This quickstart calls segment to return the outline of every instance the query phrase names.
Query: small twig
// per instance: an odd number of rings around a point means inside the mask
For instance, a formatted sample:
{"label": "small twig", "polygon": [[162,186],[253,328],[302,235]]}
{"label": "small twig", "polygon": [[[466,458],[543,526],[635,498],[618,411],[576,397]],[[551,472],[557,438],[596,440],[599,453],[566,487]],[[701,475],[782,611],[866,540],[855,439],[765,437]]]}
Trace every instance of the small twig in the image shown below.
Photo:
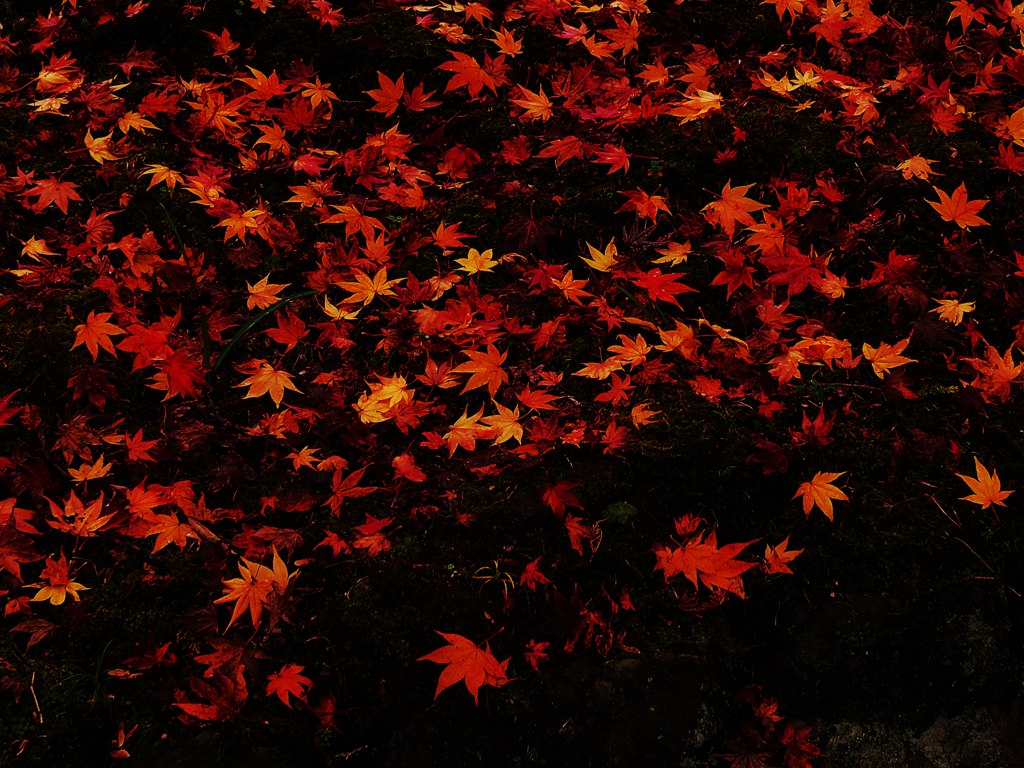
{"label": "small twig", "polygon": [[[962,528],[962,526],[958,519],[954,520],[939,503],[933,496],[929,496],[932,500],[939,508],[945,516],[959,528]],[[955,509],[954,514],[955,516]]]}
{"label": "small twig", "polygon": [[957,537],[953,537],[961,543],[979,559],[988,570],[994,574],[994,578],[1000,582],[1002,586],[1009,590],[1020,599],[1021,594],[1008,585],[1001,579],[995,570],[991,568],[983,558],[979,555],[964,541]]}
{"label": "small twig", "polygon": [[36,714],[38,714],[39,720],[39,724],[42,725],[44,721],[43,716],[34,687],[34,681],[36,673],[34,670],[31,677],[29,686],[36,708]]}

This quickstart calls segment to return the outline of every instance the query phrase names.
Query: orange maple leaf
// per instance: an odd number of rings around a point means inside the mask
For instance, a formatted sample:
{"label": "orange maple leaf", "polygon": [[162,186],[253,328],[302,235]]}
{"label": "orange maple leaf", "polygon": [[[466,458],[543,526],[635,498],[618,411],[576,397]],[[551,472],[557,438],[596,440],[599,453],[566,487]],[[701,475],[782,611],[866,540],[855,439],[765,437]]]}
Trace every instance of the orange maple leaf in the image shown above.
{"label": "orange maple leaf", "polygon": [[518,404],[512,411],[495,400],[494,404],[499,412],[495,415],[483,417],[482,421],[495,430],[495,445],[501,444],[510,439],[514,438],[521,444],[523,436],[523,428],[518,420],[520,415]]}
{"label": "orange maple leaf", "polygon": [[545,122],[553,116],[552,104],[541,86],[537,94],[519,84],[522,95],[521,99],[510,99],[510,101],[525,110],[525,114],[521,116],[522,120],[534,121],[538,120]]}
{"label": "orange maple leaf", "polygon": [[146,165],[147,170],[141,172],[140,175],[153,175],[147,190],[159,183],[165,183],[168,189],[174,189],[176,185],[183,182],[183,178],[181,174],[163,165]]}
{"label": "orange maple leaf", "polygon": [[41,211],[51,204],[56,204],[63,214],[67,214],[69,200],[81,201],[82,199],[75,190],[79,186],[71,182],[62,182],[53,177],[37,182],[27,194],[39,197],[34,207],[35,211]]}
{"label": "orange maple leaf", "polygon": [[904,179],[918,178],[926,181],[930,175],[936,174],[930,167],[930,163],[935,162],[919,155],[915,155],[897,165],[895,169],[901,172]]}
{"label": "orange maple leaf", "polygon": [[833,510],[832,499],[843,500],[849,500],[843,491],[831,484],[846,472],[833,473],[817,472],[811,481],[802,483],[793,498],[803,495],[803,510],[807,516],[815,506],[825,514],[829,520],[833,522]]}
{"label": "orange maple leaf", "polygon": [[247,301],[247,308],[251,310],[255,307],[261,309],[265,309],[278,301],[280,297],[276,294],[291,284],[269,284],[269,272],[267,276],[254,285],[247,283],[247,287],[250,294]]}
{"label": "orange maple leaf", "polygon": [[375,492],[378,488],[370,486],[364,487],[357,486],[366,471],[366,466],[354,471],[346,477],[342,469],[337,469],[332,475],[332,496],[330,500],[331,511],[334,516],[340,516],[340,510],[345,498],[359,498]]}
{"label": "orange maple leaf", "polygon": [[290,87],[281,83],[275,69],[269,76],[250,66],[246,67],[254,76],[250,78],[239,77],[235,79],[250,86],[253,90],[249,97],[259,101],[266,101],[278,95],[287,95],[290,91]]}
{"label": "orange maple leaf", "polygon": [[877,349],[866,343],[863,344],[862,349],[865,359],[871,362],[872,367],[877,376],[881,379],[891,369],[909,362],[917,362],[916,360],[904,357],[900,354],[905,350],[910,341],[910,337],[891,346],[882,341]]}
{"label": "orange maple leaf", "polygon": [[1006,506],[1003,500],[1009,496],[1013,491],[1002,491],[997,472],[994,468],[990,474],[975,455],[976,478],[974,478],[961,474],[957,474],[969,487],[973,493],[960,499],[981,505],[982,509],[986,509],[993,504],[1000,506]]}
{"label": "orange maple leaf", "polygon": [[658,560],[654,570],[663,570],[666,581],[678,574],[682,574],[697,587],[699,578],[710,589],[719,588],[733,593],[742,598],[745,596],[740,575],[757,564],[735,560],[735,556],[754,541],[731,544],[718,548],[715,530],[711,531],[703,541],[698,537],[693,538],[682,547],[672,548],[664,546],[654,549]]}
{"label": "orange maple leaf", "polygon": [[474,698],[474,702],[478,705],[478,691],[481,686],[488,685],[499,687],[511,681],[506,675],[508,660],[500,662],[491,654],[488,643],[483,650],[470,640],[460,635],[438,632],[449,644],[417,659],[449,665],[441,673],[435,694],[435,699],[445,689],[462,680]]}
{"label": "orange maple leaf", "polygon": [[511,32],[510,33],[503,25],[499,31],[495,32],[495,37],[488,40],[490,42],[494,42],[498,47],[501,53],[513,58],[520,53],[522,53],[523,47],[522,39],[516,40]]}
{"label": "orange maple leaf", "polygon": [[588,145],[575,136],[569,136],[562,138],[553,140],[535,155],[539,158],[547,158],[551,157],[555,158],[556,167],[560,167],[565,162],[571,159],[583,157]]}
{"label": "orange maple leaf", "polygon": [[487,425],[480,423],[484,410],[483,406],[479,411],[472,416],[468,416],[468,411],[464,411],[463,415],[453,424],[443,437],[447,442],[450,454],[453,455],[456,448],[460,447],[470,451],[475,450],[477,438],[484,439],[493,436],[494,429]]}
{"label": "orange maple leaf", "polygon": [[407,451],[399,455],[395,456],[392,461],[392,465],[394,468],[394,479],[404,478],[414,482],[423,482],[428,478],[416,464],[413,455]]}
{"label": "orange maple leaf", "polygon": [[745,185],[732,188],[730,179],[723,188],[721,197],[701,209],[707,221],[713,225],[719,224],[731,240],[733,236],[737,221],[749,227],[755,226],[756,222],[750,214],[754,211],[765,209],[767,205],[758,202],[745,196],[747,192],[754,184]]}
{"label": "orange maple leaf", "polygon": [[344,303],[355,303],[362,302],[365,307],[377,296],[395,296],[392,286],[396,285],[406,278],[399,278],[392,280],[388,280],[386,267],[382,267],[372,278],[366,273],[358,269],[354,270],[355,281],[336,281],[335,285],[351,292],[351,295],[344,299]]}
{"label": "orange maple leaf", "polygon": [[353,540],[352,546],[359,549],[365,549],[370,556],[386,553],[391,547],[391,543],[387,538],[387,534],[383,533],[383,529],[395,520],[390,517],[379,519],[367,514],[365,524],[353,527],[359,535]]}
{"label": "orange maple leaf", "polygon": [[77,334],[72,349],[84,344],[92,355],[95,361],[98,357],[98,349],[102,348],[116,357],[117,354],[110,337],[116,335],[121,335],[127,333],[114,325],[106,322],[112,317],[112,313],[97,313],[91,310],[85,322],[75,327]]}
{"label": "orange maple leaf", "polygon": [[1024,370],[1024,365],[1014,363],[1012,356],[1013,344],[1009,347],[1004,355],[1000,356],[997,350],[986,342],[985,359],[975,358],[962,359],[976,369],[978,376],[969,384],[980,389],[986,402],[990,402],[989,396],[998,396],[1004,403],[1011,394],[1010,384],[1018,378]]}
{"label": "orange maple leaf", "polygon": [[153,515],[152,524],[145,534],[146,537],[157,535],[151,555],[154,554],[172,543],[176,544],[179,548],[184,549],[187,544],[188,539],[198,540],[199,536],[193,527],[187,522],[181,522],[176,513],[168,514]]}
{"label": "orange maple leaf", "polygon": [[958,325],[962,322],[964,314],[974,311],[975,307],[975,302],[961,302],[957,299],[945,299],[947,300],[935,299],[941,305],[929,311],[938,314],[945,321],[953,324]]}
{"label": "orange maple leaf", "polygon": [[285,318],[278,314],[278,328],[268,329],[262,332],[275,341],[286,345],[284,353],[291,351],[309,332],[304,322],[290,310]]}
{"label": "orange maple leaf", "polygon": [[[260,208],[254,208],[243,211],[239,210],[224,216],[216,226],[226,228],[224,236],[225,243],[231,236],[237,236],[244,244],[248,230],[259,230],[262,221],[266,216],[266,211]],[[250,287],[251,294],[248,301],[253,302],[255,295]]]}
{"label": "orange maple leaf", "polygon": [[664,197],[656,195],[652,196],[641,190],[620,192],[629,198],[630,202],[623,205],[617,212],[629,209],[634,210],[640,218],[650,218],[655,224],[658,211],[663,211],[668,214],[672,214]]}
{"label": "orange maple leaf", "polygon": [[85,461],[79,469],[71,468],[68,469],[69,474],[75,482],[84,482],[91,479],[97,479],[106,476],[110,471],[112,465],[104,463],[104,455],[102,454],[93,465]]}
{"label": "orange maple leaf", "polygon": [[233,41],[228,30],[225,27],[220,35],[208,31],[204,31],[210,40],[214,47],[214,54],[227,58],[228,53],[239,48],[239,44]]}
{"label": "orange maple leaf", "polygon": [[609,164],[608,175],[620,170],[624,173],[628,173],[630,165],[630,156],[625,150],[623,145],[616,147],[611,144],[605,144],[602,149],[597,150],[594,159],[594,163]]}
{"label": "orange maple leaf", "polygon": [[225,594],[213,602],[217,604],[235,602],[233,613],[225,632],[230,628],[233,623],[245,613],[249,612],[254,628],[258,628],[264,604],[268,601],[272,591],[283,596],[291,579],[296,575],[297,571],[289,574],[286,567],[275,546],[271,568],[241,558],[239,565],[240,578],[223,580]]}
{"label": "orange maple leaf", "polygon": [[976,215],[990,200],[986,199],[969,201],[965,183],[961,184],[950,197],[937,187],[933,186],[933,190],[938,194],[940,198],[939,202],[924,200],[940,214],[942,220],[955,223],[962,229],[967,229],[971,226],[990,225],[988,222]]}
{"label": "orange maple leaf", "polygon": [[792,574],[791,569],[786,565],[805,550],[787,550],[789,536],[785,540],[775,547],[766,546],[765,555],[765,561],[763,567],[766,574],[785,573]]}
{"label": "orange maple leaf", "polygon": [[292,375],[283,370],[278,370],[265,361],[254,361],[259,363],[259,368],[253,375],[234,387],[250,386],[249,392],[242,399],[256,398],[268,393],[279,408],[286,388],[301,393],[299,389],[291,382]]}
{"label": "orange maple leaf", "polygon": [[790,26],[796,21],[797,15],[803,13],[805,0],[762,0],[761,5],[774,3],[780,23],[782,21],[785,14],[789,13],[791,17]]}
{"label": "orange maple leaf", "polygon": [[276,695],[288,708],[292,707],[289,697],[293,696],[302,702],[306,702],[306,689],[312,685],[312,680],[302,675],[305,666],[291,664],[283,667],[280,671],[268,675],[267,696]]}
{"label": "orange maple leaf", "polygon": [[466,354],[471,360],[452,369],[452,373],[471,373],[471,377],[460,394],[486,385],[492,398],[496,395],[498,388],[509,381],[508,375],[501,366],[507,356],[507,352],[499,353],[498,349],[492,344],[488,344],[486,352],[480,352],[467,350]]}

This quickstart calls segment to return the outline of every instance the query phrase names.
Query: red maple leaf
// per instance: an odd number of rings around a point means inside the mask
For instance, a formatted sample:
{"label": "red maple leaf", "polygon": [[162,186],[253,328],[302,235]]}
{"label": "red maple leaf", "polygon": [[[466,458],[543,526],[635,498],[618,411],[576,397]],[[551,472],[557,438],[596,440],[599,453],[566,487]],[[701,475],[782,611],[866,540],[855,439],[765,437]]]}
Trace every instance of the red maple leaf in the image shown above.
{"label": "red maple leaf", "polygon": [[69,200],[81,201],[82,199],[75,190],[79,186],[71,182],[62,182],[52,176],[47,179],[36,183],[35,185],[27,194],[39,197],[34,207],[36,211],[41,211],[51,204],[56,204],[63,214],[67,214]]}
{"label": "red maple leaf", "polygon": [[449,644],[418,659],[449,665],[441,673],[435,694],[435,699],[444,690],[462,679],[477,705],[479,688],[484,685],[499,687],[511,681],[506,675],[508,660],[500,662],[491,654],[488,643],[483,650],[470,640],[460,635],[438,632]]}
{"label": "red maple leaf", "polygon": [[692,288],[678,282],[685,273],[667,273],[663,274],[660,268],[650,269],[646,274],[640,273],[630,279],[635,286],[645,289],[651,301],[665,301],[673,304],[681,308],[675,296],[684,293],[697,291]]}
{"label": "red maple leaf", "polygon": [[744,598],[743,583],[739,576],[757,564],[735,560],[735,556],[754,541],[729,544],[718,549],[715,531],[711,531],[702,541],[699,537],[693,538],[683,546],[674,549],[666,546],[656,548],[657,563],[654,570],[663,569],[666,581],[678,574],[682,574],[697,587],[699,578],[710,589],[720,588]]}
{"label": "red maple leaf", "polygon": [[582,509],[583,506],[572,492],[573,488],[580,487],[579,483],[567,481],[559,481],[553,484],[542,486],[542,494],[544,502],[551,508],[553,512],[560,520],[564,519],[566,505]]}
{"label": "red maple leaf", "polygon": [[267,696],[276,695],[288,708],[292,707],[289,696],[293,696],[302,702],[306,702],[306,690],[312,683],[311,679],[302,675],[303,666],[292,664],[285,666],[277,672],[268,675]]}
{"label": "red maple leaf", "polygon": [[207,680],[190,676],[190,686],[194,695],[207,701],[203,702],[188,702],[189,695],[183,691],[176,691],[173,705],[183,710],[177,717],[188,724],[197,721],[231,721],[239,714],[247,699],[248,693],[242,665],[235,663],[222,672],[218,669],[214,669]]}

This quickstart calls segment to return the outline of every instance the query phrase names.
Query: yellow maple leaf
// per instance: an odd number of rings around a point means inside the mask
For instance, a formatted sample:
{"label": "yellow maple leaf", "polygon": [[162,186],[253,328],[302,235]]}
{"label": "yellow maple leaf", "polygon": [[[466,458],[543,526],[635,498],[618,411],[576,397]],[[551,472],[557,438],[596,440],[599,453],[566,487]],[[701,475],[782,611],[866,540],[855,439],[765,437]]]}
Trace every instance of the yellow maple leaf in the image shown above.
{"label": "yellow maple leaf", "polygon": [[105,160],[116,160],[120,158],[112,153],[110,146],[110,142],[112,138],[112,132],[105,136],[99,137],[93,137],[90,130],[87,129],[84,139],[84,143],[91,157],[98,163],[103,164]]}
{"label": "yellow maple leaf", "polygon": [[662,254],[663,257],[653,260],[653,263],[657,264],[666,263],[673,267],[678,266],[681,262],[686,262],[691,251],[691,245],[689,239],[685,243],[681,244],[677,242],[671,241],[667,243],[667,247],[662,249],[657,249],[657,253]]}
{"label": "yellow maple leaf", "polygon": [[581,256],[582,260],[598,272],[607,272],[618,263],[617,257],[618,252],[614,242],[614,237],[603,251],[599,250],[589,243],[585,243],[592,257],[591,259]]}
{"label": "yellow maple leaf", "polygon": [[974,311],[975,307],[975,302],[961,302],[956,299],[941,300],[935,300],[941,305],[929,311],[938,314],[945,321],[959,326],[963,318],[964,314]]}
{"label": "yellow maple leaf", "polygon": [[500,263],[492,259],[493,253],[493,249],[488,249],[481,253],[476,248],[470,248],[467,257],[462,259],[455,259],[456,263],[460,265],[459,270],[465,272],[470,275],[482,272],[492,272],[494,267]]}

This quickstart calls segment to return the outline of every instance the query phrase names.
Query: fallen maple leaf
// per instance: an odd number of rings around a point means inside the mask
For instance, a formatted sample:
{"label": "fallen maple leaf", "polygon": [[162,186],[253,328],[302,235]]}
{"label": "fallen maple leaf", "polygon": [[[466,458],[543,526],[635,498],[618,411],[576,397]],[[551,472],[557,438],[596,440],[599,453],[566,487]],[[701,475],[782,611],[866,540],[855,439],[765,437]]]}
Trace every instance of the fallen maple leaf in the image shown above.
{"label": "fallen maple leaf", "polygon": [[945,321],[957,325],[961,324],[964,314],[975,311],[975,302],[961,302],[957,299],[935,299],[941,305],[929,311],[938,314]]}
{"label": "fallen maple leaf", "polygon": [[710,224],[719,224],[729,238],[733,237],[737,221],[749,227],[755,226],[756,222],[750,214],[755,211],[767,208],[768,206],[746,197],[746,193],[754,184],[731,188],[731,180],[724,185],[720,198],[701,209],[702,213],[706,211],[705,217]]}
{"label": "fallen maple leaf", "polygon": [[488,643],[483,650],[470,640],[460,635],[436,632],[450,643],[417,660],[426,660],[449,665],[441,672],[434,699],[444,690],[463,679],[467,688],[474,697],[474,702],[478,705],[478,690],[483,685],[499,687],[511,681],[506,675],[508,660],[500,662],[491,654]]}
{"label": "fallen maple leaf", "polygon": [[973,493],[960,499],[981,505],[982,509],[986,509],[993,504],[1001,506],[1006,506],[1003,500],[1009,496],[1013,491],[1002,491],[997,472],[994,468],[990,474],[975,455],[976,478],[974,478],[961,474],[957,474],[969,487]]}
{"label": "fallen maple leaf", "polygon": [[457,270],[465,272],[469,275],[476,274],[480,272],[493,272],[493,267],[500,263],[492,259],[493,253],[493,249],[487,249],[481,253],[476,248],[470,248],[467,257],[454,261],[461,266]]}
{"label": "fallen maple leaf", "polygon": [[986,402],[990,402],[989,397],[998,396],[1001,402],[1006,402],[1011,393],[1011,385],[1021,374],[1024,369],[1024,365],[1014,363],[1012,357],[1013,343],[1009,347],[1004,355],[1000,356],[997,350],[986,342],[987,346],[984,359],[978,358],[964,358],[964,361],[974,367],[978,374],[971,385],[980,389]]}
{"label": "fallen maple leaf", "polygon": [[247,308],[251,310],[254,308],[265,309],[277,302],[280,298],[277,294],[282,290],[291,284],[269,284],[269,274],[254,285],[247,283],[247,287],[250,295],[247,300]]}
{"label": "fallen maple leaf", "polygon": [[78,592],[90,589],[79,583],[71,580],[67,561],[62,551],[59,561],[54,561],[51,557],[46,557],[46,566],[41,574],[41,578],[47,580],[47,584],[38,583],[26,584],[25,587],[39,588],[38,592],[32,597],[31,601],[49,600],[52,605],[58,606],[64,603],[69,594],[75,602],[80,602]]}
{"label": "fallen maple leaf", "polygon": [[461,447],[465,450],[473,451],[476,447],[476,438],[485,439],[493,436],[494,429],[480,422],[485,407],[481,406],[480,410],[472,416],[468,416],[468,410],[464,411],[463,415],[453,424],[443,437],[447,442],[450,454],[453,455],[456,448]]}
{"label": "fallen maple leaf", "polygon": [[588,250],[593,258],[589,259],[581,256],[584,262],[599,272],[607,272],[618,263],[617,257],[618,253],[613,237],[603,252],[586,242]]}
{"label": "fallen maple leaf", "polygon": [[195,722],[186,716],[200,720],[213,721],[231,721],[238,715],[247,700],[248,692],[243,673],[243,665],[235,663],[228,668],[228,675],[217,669],[212,670],[209,679],[190,677],[192,692],[209,703],[195,703],[187,701],[187,694],[183,691],[176,691],[173,705],[183,710],[178,718],[190,723]]}
{"label": "fallen maple leaf", "polygon": [[97,163],[102,164],[106,160],[116,160],[120,158],[113,154],[109,144],[112,139],[112,132],[105,136],[99,137],[93,137],[90,130],[87,129],[84,138],[84,143],[90,155]]}
{"label": "fallen maple leaf", "polygon": [[125,334],[126,332],[107,321],[112,317],[112,313],[90,311],[85,323],[76,326],[75,330],[77,334],[72,349],[84,344],[92,355],[95,361],[98,356],[98,351],[101,347],[116,357],[116,351],[110,339],[111,336]]}
{"label": "fallen maple leaf", "polygon": [[552,117],[552,104],[541,86],[537,94],[519,84],[522,95],[522,99],[510,99],[511,103],[515,104],[525,110],[525,114],[519,119],[531,121],[540,120],[544,123]]}
{"label": "fallen maple leaf", "polygon": [[967,229],[971,226],[988,225],[988,222],[976,215],[990,200],[986,199],[969,201],[965,183],[961,184],[950,197],[937,187],[933,186],[933,190],[938,194],[940,198],[939,202],[924,200],[940,214],[942,220],[955,223],[962,229]]}
{"label": "fallen maple leaf", "polygon": [[793,498],[803,495],[803,510],[807,516],[815,505],[827,516],[829,520],[833,522],[833,512],[832,499],[843,500],[849,500],[843,491],[831,484],[846,472],[832,473],[817,472],[811,481],[801,484]]}
{"label": "fallen maple leaf", "polygon": [[276,695],[287,707],[292,708],[289,697],[293,696],[302,702],[306,702],[306,689],[312,685],[312,679],[299,674],[304,670],[303,666],[291,664],[283,667],[280,671],[268,675],[267,696]]}
{"label": "fallen maple leaf", "polygon": [[67,214],[69,200],[81,201],[82,199],[75,190],[79,186],[71,182],[63,182],[53,177],[37,182],[27,194],[39,197],[34,207],[35,211],[41,211],[51,204],[56,204],[63,214]]}
{"label": "fallen maple leaf", "polygon": [[452,369],[452,373],[471,373],[472,375],[460,394],[486,385],[490,395],[493,399],[500,386],[509,382],[508,375],[501,366],[507,356],[507,352],[500,353],[494,345],[489,343],[486,352],[465,351],[470,360]]}
{"label": "fallen maple leaf", "polygon": [[404,73],[400,75],[397,81],[393,81],[383,73],[378,71],[379,89],[363,91],[377,103],[370,110],[383,113],[386,117],[390,117],[397,109],[405,92],[404,81]]}
{"label": "fallen maple leaf", "polygon": [[754,541],[735,543],[718,548],[715,530],[711,532],[702,540],[698,537],[693,538],[683,546],[674,549],[664,546],[654,549],[657,559],[655,570],[663,570],[666,581],[678,574],[682,574],[697,587],[699,577],[701,582],[711,589],[719,588],[733,593],[743,598],[744,592],[740,575],[757,564],[734,560],[735,556]]}
{"label": "fallen maple leaf", "polygon": [[909,362],[917,362],[916,360],[904,357],[900,354],[905,350],[910,341],[910,337],[891,346],[882,341],[877,349],[866,343],[862,347],[864,358],[871,362],[872,367],[877,376],[881,379],[891,369]]}
{"label": "fallen maple leaf", "polygon": [[765,561],[763,567],[765,574],[785,573],[792,574],[791,569],[785,564],[796,558],[804,550],[787,550],[789,536],[774,548],[770,546],[766,546],[765,555]]}
{"label": "fallen maple leaf", "polygon": [[242,399],[247,399],[269,394],[277,407],[280,407],[286,388],[301,393],[299,389],[291,382],[292,375],[285,371],[276,369],[265,361],[258,361],[260,366],[257,372],[234,387],[250,386],[249,392]]}

